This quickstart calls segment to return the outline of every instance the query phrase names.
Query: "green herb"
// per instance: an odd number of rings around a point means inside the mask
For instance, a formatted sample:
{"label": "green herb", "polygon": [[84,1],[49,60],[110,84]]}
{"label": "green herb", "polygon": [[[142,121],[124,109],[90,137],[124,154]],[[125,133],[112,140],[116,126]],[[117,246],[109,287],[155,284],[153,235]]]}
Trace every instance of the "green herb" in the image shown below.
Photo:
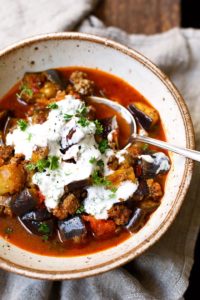
{"label": "green herb", "polygon": [[50,229],[48,225],[45,223],[40,223],[39,228],[38,226],[38,231],[45,235],[49,234],[50,233]]}
{"label": "green herb", "polygon": [[95,157],[90,157],[92,158],[88,161],[92,164],[95,164],[97,161]]}
{"label": "green herb", "polygon": [[50,109],[57,109],[58,107],[57,103],[50,103],[47,107]]}
{"label": "green herb", "polygon": [[13,233],[13,229],[10,227],[6,227],[4,231],[6,233],[4,234],[9,234]]}
{"label": "green herb", "polygon": [[36,164],[36,168],[37,168],[39,172],[43,172],[47,167],[48,169],[49,164],[47,159],[43,159],[39,160]]}
{"label": "green herb", "polygon": [[117,189],[116,187],[112,187],[111,190],[113,193],[116,193]]}
{"label": "green herb", "polygon": [[72,120],[70,119],[74,116],[69,114],[64,114],[64,120],[67,121]]}
{"label": "green herb", "polygon": [[29,142],[32,138],[32,134],[30,133],[29,133],[27,139]]}
{"label": "green herb", "polygon": [[80,118],[78,122],[81,126],[85,127],[89,125],[89,122],[86,117],[87,113],[87,106],[86,108],[85,103],[82,107],[77,110],[75,115],[68,114],[64,114],[64,118],[66,122],[67,121],[71,120],[72,117],[75,116],[79,118]]}
{"label": "green herb", "polygon": [[83,104],[82,107],[77,110],[76,115],[79,116],[86,116],[88,111],[87,110],[87,106],[86,108],[85,104]]}
{"label": "green herb", "polygon": [[103,127],[99,120],[95,120],[94,122],[96,127],[96,134],[99,135],[103,132]]}
{"label": "green herb", "polygon": [[97,162],[97,166],[102,167],[104,167],[104,163],[103,160],[98,160]]}
{"label": "green herb", "polygon": [[26,165],[27,170],[32,171],[36,169],[36,165],[32,163],[30,163]]}
{"label": "green herb", "polygon": [[92,175],[92,178],[93,184],[103,186],[107,186],[107,187],[111,185],[111,182],[106,179],[105,177],[101,177],[99,174],[99,171],[97,170],[95,170]]}
{"label": "green herb", "polygon": [[30,97],[34,96],[33,95],[33,90],[30,88],[25,84],[23,84],[20,88],[20,94],[16,94],[17,97],[20,98],[24,95],[26,95]]}
{"label": "green herb", "polygon": [[82,205],[76,210],[76,214],[80,214],[84,212],[85,210],[84,206]]}
{"label": "green herb", "polygon": [[49,168],[50,170],[54,170],[58,169],[59,165],[59,158],[56,156],[50,156],[46,159],[37,160],[39,161],[36,164],[30,163],[25,167],[30,171],[35,170],[37,167],[37,169],[39,172],[43,172],[45,169]]}
{"label": "green herb", "polygon": [[78,119],[78,124],[79,124],[83,127],[84,127],[88,126],[90,122],[89,121],[87,118],[81,116],[79,120]]}
{"label": "green herb", "polygon": [[99,147],[99,150],[103,155],[108,148],[109,148],[108,145],[108,141],[105,139],[103,139],[99,144],[98,149]]}
{"label": "green herb", "polygon": [[149,148],[149,145],[147,144],[143,144],[142,146],[142,150],[145,151]]}
{"label": "green herb", "polygon": [[42,239],[44,242],[48,241],[49,237],[48,235],[44,235],[43,234]]}
{"label": "green herb", "polygon": [[27,129],[28,125],[28,124],[25,120],[21,119],[17,121],[17,124],[23,132],[24,131]]}
{"label": "green herb", "polygon": [[54,170],[58,169],[59,165],[59,158],[56,156],[49,156],[48,159],[48,163],[49,163],[48,167],[50,170]]}
{"label": "green herb", "polygon": [[113,193],[109,195],[109,198],[112,199],[116,197],[116,193]]}

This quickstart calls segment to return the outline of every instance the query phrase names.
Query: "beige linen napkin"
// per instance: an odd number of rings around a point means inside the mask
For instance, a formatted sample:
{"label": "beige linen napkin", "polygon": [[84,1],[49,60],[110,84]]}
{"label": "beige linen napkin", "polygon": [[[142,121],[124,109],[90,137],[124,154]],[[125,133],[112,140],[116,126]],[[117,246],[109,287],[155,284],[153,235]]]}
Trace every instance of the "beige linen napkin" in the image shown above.
{"label": "beige linen napkin", "polygon": [[[198,188],[200,180],[200,166],[196,165],[193,180],[189,192],[177,218],[165,235],[152,247],[144,254],[130,263],[124,268],[120,268],[98,276],[85,279],[56,283],[30,279],[0,271],[0,300],[42,300],[46,299],[77,300],[83,299],[92,300],[116,300],[121,299],[126,300],[130,299],[147,300],[154,299],[173,300],[182,298],[188,284],[188,279],[193,261],[193,254],[195,242],[200,225],[200,192]],[[187,103],[192,116],[196,133],[197,147],[200,151],[200,123],[199,118],[200,108],[200,86],[199,82],[200,74],[200,31],[191,29],[187,30],[175,29],[165,33],[151,36],[137,35],[129,35],[116,28],[106,28],[103,23],[94,17],[90,17],[79,26],[80,31],[97,34],[111,38],[136,49],[148,57],[170,76],[182,93]],[[85,17],[98,1],[86,0],[29,1],[21,0],[14,1],[10,0],[4,1],[0,0],[3,8],[0,12],[1,21],[0,30],[1,46],[6,45],[23,37],[37,33],[71,29]],[[10,11],[10,18],[6,15]]]}

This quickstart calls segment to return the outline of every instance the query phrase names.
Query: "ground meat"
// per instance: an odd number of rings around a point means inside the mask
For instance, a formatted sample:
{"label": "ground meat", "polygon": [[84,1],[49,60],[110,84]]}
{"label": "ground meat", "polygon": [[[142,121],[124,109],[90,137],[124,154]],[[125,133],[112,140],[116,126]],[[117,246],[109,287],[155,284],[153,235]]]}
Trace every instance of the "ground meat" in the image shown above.
{"label": "ground meat", "polygon": [[94,82],[88,79],[87,78],[87,74],[83,72],[79,71],[76,71],[72,73],[69,79],[70,79],[70,81],[73,85],[74,90],[84,96],[93,94],[94,88]]}
{"label": "ground meat", "polygon": [[[8,197],[0,196],[0,215],[6,215],[10,217],[14,216],[13,215],[13,214],[10,207],[8,205],[10,201],[11,197]],[[4,199],[2,202],[3,197]]]}
{"label": "ground meat", "polygon": [[55,216],[59,219],[64,219],[68,217],[68,214],[75,214],[76,210],[79,208],[80,204],[78,200],[73,194],[69,194],[63,201],[59,206],[54,209],[53,210],[52,212],[54,216]]}
{"label": "ground meat", "polygon": [[124,205],[117,204],[113,206],[108,212],[109,217],[114,220],[114,222],[118,225],[123,225],[127,223],[129,219],[131,214],[131,210],[129,209]]}
{"label": "ground meat", "polygon": [[4,215],[11,217],[13,216],[13,215],[12,211],[10,207],[4,207],[4,212],[3,210]]}
{"label": "ground meat", "polygon": [[130,147],[129,146],[127,150],[128,152],[133,158],[137,158],[138,156],[139,155],[140,155],[142,151],[141,152],[141,147],[142,143],[133,143]]}
{"label": "ground meat", "polygon": [[154,200],[158,200],[161,196],[162,198],[163,193],[161,187],[161,186],[157,181],[156,183],[153,179],[149,179],[148,178],[147,183],[149,190],[149,198],[152,198]]}
{"label": "ground meat", "polygon": [[45,104],[43,103],[39,103],[33,107],[30,108],[28,112],[28,115],[32,117],[32,123],[35,124],[41,124],[45,122],[46,121],[49,114],[49,110],[46,106],[49,101],[47,101],[44,99],[45,100]]}
{"label": "ground meat", "polygon": [[118,158],[117,157],[113,155],[114,156],[109,157],[107,164],[110,169],[113,170],[117,170],[117,169],[119,166]]}
{"label": "ground meat", "polygon": [[24,154],[15,154],[15,156],[11,158],[10,163],[13,164],[18,164],[22,162],[25,158]]}
{"label": "ground meat", "polygon": [[14,148],[11,146],[0,146],[0,159],[4,161],[4,162],[8,162],[11,157],[13,156],[14,152]]}
{"label": "ground meat", "polygon": [[139,206],[140,208],[148,212],[152,212],[153,211],[158,207],[160,203],[158,202],[157,202],[150,200],[144,200],[143,202],[142,200]]}
{"label": "ground meat", "polygon": [[49,152],[49,151],[48,147],[37,147],[36,150],[35,149],[32,153],[32,157],[31,160],[33,163],[37,163],[38,161],[47,157]]}
{"label": "ground meat", "polygon": [[1,166],[0,169],[0,194],[1,196],[8,195],[6,194],[12,195],[21,191],[25,184],[26,180],[26,172],[22,165],[23,164],[16,164],[12,163],[14,164],[9,164]]}

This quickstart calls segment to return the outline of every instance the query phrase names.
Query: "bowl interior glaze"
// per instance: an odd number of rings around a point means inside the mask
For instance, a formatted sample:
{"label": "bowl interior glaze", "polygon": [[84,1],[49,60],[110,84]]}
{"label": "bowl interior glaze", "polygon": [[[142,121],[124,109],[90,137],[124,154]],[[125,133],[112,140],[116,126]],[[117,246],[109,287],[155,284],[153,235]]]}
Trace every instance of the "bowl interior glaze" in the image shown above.
{"label": "bowl interior glaze", "polygon": [[[192,148],[194,147],[194,135],[191,120],[185,104],[180,94],[166,76],[154,65],[147,59],[138,53],[112,41],[85,34],[75,33],[59,33],[46,35],[28,39],[10,47],[0,52],[0,96],[4,95],[16,81],[20,79],[26,71],[38,71],[50,68],[69,66],[81,66],[100,69],[122,78],[137,89],[159,112],[166,133],[167,141],[177,145]],[[173,221],[182,203],[191,179],[193,165],[191,161],[174,154],[170,154],[172,166],[166,181],[165,193],[160,206],[153,214],[145,226],[137,233],[133,235],[127,240],[117,246],[98,253],[85,256],[73,257],[49,257],[35,254],[22,250],[0,238],[0,267],[24,275],[44,279],[68,279],[85,277],[104,272],[123,264],[142,253],[162,235]]]}

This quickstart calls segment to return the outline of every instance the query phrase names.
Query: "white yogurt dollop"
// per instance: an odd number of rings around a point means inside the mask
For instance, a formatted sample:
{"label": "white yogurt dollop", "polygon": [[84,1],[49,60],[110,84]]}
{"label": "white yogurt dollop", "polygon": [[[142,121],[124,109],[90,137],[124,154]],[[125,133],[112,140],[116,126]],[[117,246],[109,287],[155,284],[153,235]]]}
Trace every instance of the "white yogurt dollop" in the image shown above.
{"label": "white yogurt dollop", "polygon": [[[31,159],[33,151],[38,147],[48,147],[50,156],[54,155],[58,157],[59,167],[55,170],[45,169],[45,172],[36,172],[32,179],[33,183],[37,185],[45,198],[45,205],[50,210],[54,208],[59,204],[60,200],[64,193],[64,187],[68,184],[72,182],[86,179],[90,177],[94,171],[96,166],[95,163],[91,163],[91,159],[96,160],[101,159],[104,163],[104,176],[113,173],[107,166],[107,162],[110,156],[116,155],[121,164],[127,151],[119,151],[107,150],[104,154],[100,153],[99,149],[94,137],[96,126],[94,122],[88,121],[87,126],[82,126],[76,113],[83,107],[84,102],[68,94],[63,100],[56,103],[58,108],[50,110],[47,120],[41,124],[32,124],[32,119],[29,117],[29,124],[24,132],[19,127],[7,134],[6,141],[7,145],[12,145],[15,149],[15,153],[23,153],[28,161]],[[99,219],[107,219],[108,215],[107,211],[111,208],[113,204],[127,199],[136,191],[138,184],[130,181],[123,181],[115,193],[101,186],[91,186],[87,188],[87,197],[84,201],[85,211]],[[66,113],[70,117],[67,122],[65,117]],[[61,152],[61,145],[67,151]],[[72,157],[75,162],[68,162]],[[71,135],[70,139],[66,139],[67,135]]]}

